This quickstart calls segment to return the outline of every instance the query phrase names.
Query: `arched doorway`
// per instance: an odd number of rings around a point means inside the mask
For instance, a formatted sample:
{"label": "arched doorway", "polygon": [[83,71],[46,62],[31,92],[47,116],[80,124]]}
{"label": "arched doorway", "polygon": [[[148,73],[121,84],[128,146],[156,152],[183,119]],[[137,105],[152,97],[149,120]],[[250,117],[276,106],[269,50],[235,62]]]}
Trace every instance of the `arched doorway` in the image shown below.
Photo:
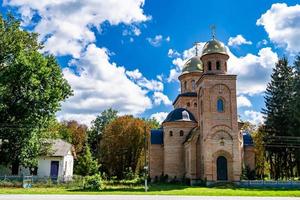
{"label": "arched doorway", "polygon": [[219,156],[217,159],[217,180],[221,180],[223,181],[228,180],[228,176],[227,163],[227,159],[223,156]]}

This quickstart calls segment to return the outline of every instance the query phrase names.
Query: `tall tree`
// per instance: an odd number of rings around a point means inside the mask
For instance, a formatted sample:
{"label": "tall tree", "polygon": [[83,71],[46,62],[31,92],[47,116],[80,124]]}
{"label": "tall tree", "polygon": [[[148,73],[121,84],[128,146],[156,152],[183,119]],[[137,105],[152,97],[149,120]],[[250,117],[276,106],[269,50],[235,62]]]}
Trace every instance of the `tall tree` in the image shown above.
{"label": "tall tree", "polygon": [[293,66],[294,72],[293,91],[292,96],[291,109],[290,113],[291,113],[290,119],[291,125],[289,131],[289,135],[293,136],[294,137],[299,137],[299,138],[295,140],[295,141],[298,146],[299,147],[294,149],[295,155],[295,163],[297,167],[297,174],[299,178],[300,176],[300,127],[300,54],[298,54],[295,59],[294,65]]}
{"label": "tall tree", "polygon": [[290,124],[290,111],[291,99],[293,84],[293,75],[292,68],[288,64],[288,60],[285,58],[281,58],[277,63],[275,67],[271,76],[271,81],[268,85],[266,90],[265,101],[266,108],[262,110],[266,117],[265,125],[266,131],[265,137],[267,146],[266,149],[271,167],[271,176],[276,179],[281,178],[285,176],[284,174],[287,169],[288,165],[288,161],[290,153],[288,148],[279,144],[277,140],[278,136],[288,136],[290,132],[288,132]]}
{"label": "tall tree", "polygon": [[124,178],[124,172],[127,170],[132,169],[133,172],[137,173],[141,167],[143,163],[144,148],[145,142],[145,126],[146,128],[146,132],[149,133],[150,129],[147,125],[144,120],[132,117],[133,116],[122,116],[111,122],[104,130],[101,142],[101,165],[104,171],[110,176],[116,176],[121,179]]}
{"label": "tall tree", "polygon": [[36,158],[38,154],[40,146],[41,130],[50,118],[52,118],[60,108],[62,102],[72,94],[71,88],[63,76],[61,69],[54,56],[41,54],[42,45],[37,40],[37,34],[28,32],[20,28],[20,22],[11,16],[9,16],[5,19],[0,15],[0,135],[1,145],[0,147],[1,161],[7,164],[13,162],[15,167],[19,164],[26,166],[32,166],[37,164]]}
{"label": "tall tree", "polygon": [[105,110],[99,115],[97,116],[95,120],[92,121],[92,125],[89,131],[88,132],[88,142],[91,148],[92,154],[93,152],[94,157],[99,158],[100,152],[100,143],[105,127],[111,122],[117,118],[117,115],[118,111],[112,109],[112,108],[108,108],[110,109]]}

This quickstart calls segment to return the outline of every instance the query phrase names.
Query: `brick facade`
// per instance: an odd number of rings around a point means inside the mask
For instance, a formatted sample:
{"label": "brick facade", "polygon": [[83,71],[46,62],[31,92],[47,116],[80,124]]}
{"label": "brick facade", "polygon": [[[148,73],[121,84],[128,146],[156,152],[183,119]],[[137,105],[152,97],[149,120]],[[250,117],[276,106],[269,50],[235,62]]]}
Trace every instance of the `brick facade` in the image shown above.
{"label": "brick facade", "polygon": [[[172,120],[172,116],[167,117],[169,121],[164,121],[162,125],[163,131],[163,144],[159,145],[150,145],[150,177],[153,178],[162,174],[168,175],[169,179],[177,179],[188,178],[192,181],[197,180],[218,181],[216,180],[239,181],[241,175],[243,158],[247,159],[247,163],[252,168],[255,163],[254,156],[254,152],[249,148],[244,152],[242,144],[243,139],[239,129],[237,115],[236,80],[236,75],[231,75],[227,74],[227,61],[229,57],[226,53],[219,52],[202,55],[198,63],[202,64],[202,71],[194,71],[186,72],[179,76],[181,87],[181,93],[174,102],[175,112],[179,108],[184,108],[197,120],[177,119]],[[182,116],[184,119],[184,112]]]}

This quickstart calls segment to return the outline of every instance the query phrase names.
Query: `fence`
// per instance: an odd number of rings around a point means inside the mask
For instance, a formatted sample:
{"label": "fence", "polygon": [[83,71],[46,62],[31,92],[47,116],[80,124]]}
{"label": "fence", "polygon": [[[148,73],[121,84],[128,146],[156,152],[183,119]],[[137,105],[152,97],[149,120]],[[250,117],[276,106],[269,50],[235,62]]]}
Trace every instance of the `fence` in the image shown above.
{"label": "fence", "polygon": [[239,183],[240,186],[243,187],[264,187],[281,188],[300,188],[300,181],[279,181],[271,180],[267,181],[263,180],[241,180]]}
{"label": "fence", "polygon": [[66,186],[74,186],[81,185],[82,183],[83,177],[79,176],[59,177],[54,177],[56,178],[51,177],[29,176],[23,176],[3,175],[5,176],[0,176],[0,187],[31,187],[32,185],[49,187],[54,186],[60,184],[62,184]]}

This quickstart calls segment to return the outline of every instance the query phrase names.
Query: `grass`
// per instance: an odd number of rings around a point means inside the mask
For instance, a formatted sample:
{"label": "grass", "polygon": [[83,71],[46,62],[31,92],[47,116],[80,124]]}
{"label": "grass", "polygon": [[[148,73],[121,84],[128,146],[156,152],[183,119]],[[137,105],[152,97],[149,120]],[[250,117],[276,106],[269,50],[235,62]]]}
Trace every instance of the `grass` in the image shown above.
{"label": "grass", "polygon": [[188,195],[197,196],[277,196],[300,197],[300,189],[283,189],[278,188],[274,189],[266,188],[253,189],[247,188],[222,188],[194,187],[176,184],[153,184],[149,189],[147,193],[144,192],[144,188],[141,186],[126,186],[122,185],[108,186],[102,191],[86,191],[75,189],[68,189],[64,187],[36,188],[25,189],[23,188],[0,188],[0,194],[73,194],[98,195],[162,195],[181,195],[190,196]]}

